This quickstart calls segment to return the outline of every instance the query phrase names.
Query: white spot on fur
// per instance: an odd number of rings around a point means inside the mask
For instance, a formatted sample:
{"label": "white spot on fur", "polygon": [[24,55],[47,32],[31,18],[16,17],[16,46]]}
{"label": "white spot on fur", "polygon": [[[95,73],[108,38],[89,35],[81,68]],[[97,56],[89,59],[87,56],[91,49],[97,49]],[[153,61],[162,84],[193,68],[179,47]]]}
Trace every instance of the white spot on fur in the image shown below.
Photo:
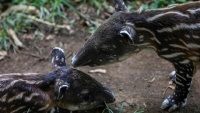
{"label": "white spot on fur", "polygon": [[116,46],[114,45],[111,46],[114,48],[116,48]]}
{"label": "white spot on fur", "polygon": [[87,89],[83,90],[82,90],[81,94],[88,94],[89,92],[89,90]]}

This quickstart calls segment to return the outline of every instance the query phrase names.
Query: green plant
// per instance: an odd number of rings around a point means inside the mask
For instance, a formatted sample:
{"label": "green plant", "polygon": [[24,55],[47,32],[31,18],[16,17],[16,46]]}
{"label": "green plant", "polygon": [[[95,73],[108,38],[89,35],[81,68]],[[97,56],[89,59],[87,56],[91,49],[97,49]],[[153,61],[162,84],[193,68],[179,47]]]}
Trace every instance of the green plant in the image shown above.
{"label": "green plant", "polygon": [[[107,111],[110,113],[114,113],[108,106],[106,102],[105,101],[106,108],[101,112],[104,113]],[[119,113],[122,113],[124,107],[124,103],[123,102],[119,110]]]}
{"label": "green plant", "polygon": [[0,50],[3,49],[4,50],[8,50],[10,45],[9,46],[8,40],[7,33],[4,29],[0,29],[0,43],[1,47],[0,45]]}
{"label": "green plant", "polygon": [[114,113],[113,112],[108,106],[106,102],[104,102],[106,106],[106,108],[101,112],[104,113],[107,111],[110,113]]}
{"label": "green plant", "polygon": [[[26,28],[27,29],[31,28],[32,24],[38,25],[37,22],[34,21],[34,19],[28,18],[27,19],[26,15],[34,15],[35,17],[39,17],[42,21],[46,21],[54,23],[62,23],[64,19],[65,20],[68,21],[64,13],[64,5],[63,1],[66,1],[64,0],[50,0],[52,1],[46,0],[39,0],[41,1],[35,0],[12,0],[10,4],[12,4],[10,6],[11,8],[7,11],[6,9],[3,16],[3,14],[0,14],[1,21],[0,22],[1,29],[0,40],[0,49],[6,50],[10,49],[8,45],[10,45],[14,46],[11,39],[9,38],[8,33],[6,33],[8,29],[12,29],[16,32],[14,33],[22,32],[26,32]],[[35,12],[33,14],[33,11],[31,10],[27,12],[28,9],[23,7],[24,6],[31,6],[36,8]]]}
{"label": "green plant", "polygon": [[[110,113],[114,113],[109,107],[106,102],[104,102],[106,107],[105,108],[102,112],[103,113],[105,113],[107,111]],[[118,113],[122,113],[124,107],[124,103],[123,102],[120,108]],[[142,110],[136,110],[136,111],[132,113],[144,113],[144,111]]]}
{"label": "green plant", "polygon": [[[23,5],[26,6],[31,6],[35,7],[38,12],[36,10],[34,14],[30,12],[26,12],[26,9],[22,10],[16,10],[12,11],[7,14],[3,16],[0,14],[1,21],[0,24],[4,30],[4,32],[1,32],[0,36],[1,40],[0,45],[0,49],[5,49],[5,43],[3,46],[2,40],[6,40],[6,43],[9,43],[8,37],[9,37],[7,33],[6,34],[6,29],[10,29],[11,28],[17,33],[21,31],[26,31],[33,23],[35,26],[39,26],[41,24],[37,24],[37,22],[33,19],[35,18],[27,18],[26,14],[27,15],[33,15],[43,21],[52,22],[50,23],[62,24],[64,20],[65,21],[71,25],[72,25],[68,19],[67,14],[66,16],[65,9],[68,8],[69,8],[78,14],[83,18],[86,20],[89,20],[89,18],[84,15],[79,11],[76,8],[76,6],[83,3],[90,4],[90,5],[95,7],[98,9],[97,12],[99,14],[103,6],[108,6],[106,1],[98,0],[51,0],[11,0],[9,1],[10,7],[15,6]],[[98,23],[94,21],[95,25],[88,29],[90,29],[90,31],[97,28],[98,27]]]}
{"label": "green plant", "polygon": [[144,111],[142,110],[137,110],[133,113],[144,113]]}

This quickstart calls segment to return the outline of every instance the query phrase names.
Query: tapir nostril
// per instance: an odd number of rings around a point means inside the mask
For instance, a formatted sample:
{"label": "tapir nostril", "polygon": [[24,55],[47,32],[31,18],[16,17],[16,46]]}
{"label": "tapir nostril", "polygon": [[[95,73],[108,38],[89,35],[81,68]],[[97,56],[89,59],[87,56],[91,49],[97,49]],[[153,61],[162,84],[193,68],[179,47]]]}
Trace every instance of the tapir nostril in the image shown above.
{"label": "tapir nostril", "polygon": [[113,103],[115,101],[115,97],[113,92],[109,90],[104,90],[105,94],[104,97],[104,101],[107,103]]}
{"label": "tapir nostril", "polygon": [[106,103],[111,103],[115,102],[115,98],[113,94],[111,97],[110,95],[110,97],[106,99]]}
{"label": "tapir nostril", "polygon": [[115,102],[115,98],[110,98],[105,101],[107,103],[111,103]]}
{"label": "tapir nostril", "polygon": [[75,67],[83,66],[88,65],[90,64],[91,60],[89,58],[88,60],[83,58],[81,58],[85,60],[79,60],[79,56],[77,59],[77,56],[74,56],[72,59],[72,66]]}

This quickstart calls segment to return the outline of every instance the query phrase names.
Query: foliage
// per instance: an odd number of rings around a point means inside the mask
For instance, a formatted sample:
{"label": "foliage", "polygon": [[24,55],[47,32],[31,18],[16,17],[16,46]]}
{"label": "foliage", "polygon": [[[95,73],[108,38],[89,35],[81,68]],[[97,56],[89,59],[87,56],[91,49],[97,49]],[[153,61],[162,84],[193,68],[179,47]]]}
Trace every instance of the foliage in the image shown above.
{"label": "foliage", "polygon": [[144,113],[144,111],[142,110],[137,110],[133,113]]}
{"label": "foliage", "polygon": [[[76,9],[76,7],[77,3],[81,4],[84,3],[89,4],[95,7],[97,7],[98,10],[97,13],[100,13],[100,10],[105,3],[106,2],[102,2],[99,0],[83,0],[85,1],[79,0],[81,1],[77,0],[10,0],[6,1],[4,0],[5,5],[6,4],[9,4],[9,6],[20,5],[33,6],[37,8],[38,11],[39,9],[39,15],[34,15],[35,16],[44,21],[47,21],[53,23],[59,24],[63,24],[64,20],[67,23],[71,24],[69,21],[67,16],[65,12],[66,8],[69,8],[78,14],[82,17],[86,19],[87,19],[81,12]],[[6,30],[9,29],[13,29],[16,33],[21,32],[26,32],[27,30],[28,29],[34,27],[32,26],[37,26],[35,29],[41,25],[29,18],[24,17],[23,14],[29,15],[33,15],[28,13],[24,10],[25,11],[15,11],[8,14],[3,17],[2,18],[0,14],[1,21],[0,24],[1,31],[0,29],[0,49],[7,50],[10,48],[10,44],[11,45],[15,46],[12,44],[12,40],[10,40],[8,34]],[[89,29],[94,29],[97,27],[93,26]],[[0,6],[4,6],[3,1],[1,5],[0,3]],[[6,10],[6,9],[0,9],[1,10],[7,11]],[[97,24],[98,23],[94,24],[97,25]]]}
{"label": "foliage", "polygon": [[[106,108],[101,112],[104,113],[107,111],[109,112],[107,113],[114,113],[109,107],[105,101],[105,104]],[[118,113],[122,113],[124,107],[124,103],[123,102],[120,108]],[[132,113],[144,113],[144,111],[142,110],[136,110],[136,111]]]}
{"label": "foliage", "polygon": [[[104,113],[107,111],[110,113],[114,113],[108,106],[106,102],[105,101],[106,108],[101,112]],[[124,106],[123,102],[120,108],[119,113],[123,113],[122,112]]]}
{"label": "foliage", "polygon": [[1,47],[0,45],[0,50],[3,49],[4,50],[8,50],[9,46],[7,34],[5,30],[4,29],[0,29],[0,43]]}

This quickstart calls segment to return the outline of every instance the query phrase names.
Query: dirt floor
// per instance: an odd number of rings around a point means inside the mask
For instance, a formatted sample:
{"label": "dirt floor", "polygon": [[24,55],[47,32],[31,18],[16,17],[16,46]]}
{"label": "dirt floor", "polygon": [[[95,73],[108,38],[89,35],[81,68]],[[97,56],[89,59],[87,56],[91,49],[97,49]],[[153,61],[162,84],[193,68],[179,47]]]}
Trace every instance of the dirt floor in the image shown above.
{"label": "dirt floor", "polygon": [[[161,110],[160,106],[163,100],[163,93],[168,85],[170,80],[168,75],[173,69],[172,65],[166,61],[160,58],[152,51],[148,50],[144,50],[138,54],[122,62],[104,66],[96,67],[83,67],[77,68],[87,73],[113,90],[115,94],[116,98],[116,102],[110,105],[113,110],[117,113],[123,102],[124,107],[123,109],[123,113],[133,113],[137,110],[141,110],[145,113],[165,113],[166,111]],[[49,56],[52,48],[56,46],[63,48],[65,51],[67,56],[67,64],[70,66],[72,56],[78,51],[85,41],[89,36],[89,34],[84,32],[84,28],[76,31],[70,35],[66,34],[60,35],[54,35],[54,38],[50,40],[43,39],[42,41],[38,40],[28,41],[26,47],[22,49],[17,53],[11,51],[7,57],[0,61],[0,73],[13,73],[18,72],[22,73],[27,72],[35,72],[44,73],[52,71]],[[198,71],[194,78],[193,82],[192,89],[188,97],[188,103],[186,107],[173,113],[200,113],[200,101],[198,100],[200,97],[200,91],[198,87],[200,87],[200,79],[198,79],[200,74]],[[105,74],[101,73],[89,73],[89,70],[96,69],[100,69],[106,69],[107,72]],[[172,93],[172,88],[166,91],[165,97]],[[50,34],[46,34],[45,37],[46,37]]]}

